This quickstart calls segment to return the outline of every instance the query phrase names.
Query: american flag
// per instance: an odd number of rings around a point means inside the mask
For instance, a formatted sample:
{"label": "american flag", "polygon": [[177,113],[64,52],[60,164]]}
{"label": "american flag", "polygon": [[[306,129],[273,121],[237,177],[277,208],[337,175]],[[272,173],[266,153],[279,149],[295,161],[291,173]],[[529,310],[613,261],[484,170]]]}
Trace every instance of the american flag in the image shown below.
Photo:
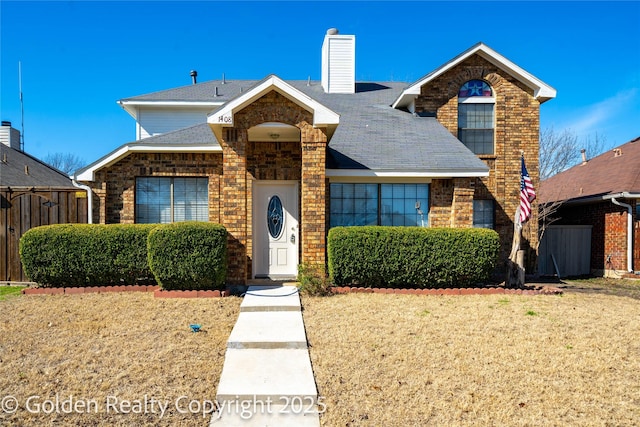
{"label": "american flag", "polygon": [[536,194],[529,175],[525,165],[524,155],[521,159],[521,176],[520,207],[520,223],[524,223],[530,218],[531,214],[531,202],[535,200]]}

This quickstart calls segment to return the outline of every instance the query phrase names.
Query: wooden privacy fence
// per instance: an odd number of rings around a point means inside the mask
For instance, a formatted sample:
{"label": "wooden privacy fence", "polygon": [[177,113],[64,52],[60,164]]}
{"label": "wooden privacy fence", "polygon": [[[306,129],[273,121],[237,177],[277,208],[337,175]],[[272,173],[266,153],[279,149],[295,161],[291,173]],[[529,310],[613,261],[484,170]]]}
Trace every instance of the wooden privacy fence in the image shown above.
{"label": "wooden privacy fence", "polygon": [[19,240],[25,232],[32,228],[44,225],[68,223],[87,223],[87,192],[76,189],[58,189],[54,190],[5,188],[0,190],[0,281],[28,281],[23,271],[19,255]]}
{"label": "wooden privacy fence", "polygon": [[539,246],[538,267],[538,271],[540,275],[553,275],[558,274],[559,277],[576,276],[590,274],[591,268],[590,262],[591,254],[591,225],[555,225],[550,226],[546,229]]}

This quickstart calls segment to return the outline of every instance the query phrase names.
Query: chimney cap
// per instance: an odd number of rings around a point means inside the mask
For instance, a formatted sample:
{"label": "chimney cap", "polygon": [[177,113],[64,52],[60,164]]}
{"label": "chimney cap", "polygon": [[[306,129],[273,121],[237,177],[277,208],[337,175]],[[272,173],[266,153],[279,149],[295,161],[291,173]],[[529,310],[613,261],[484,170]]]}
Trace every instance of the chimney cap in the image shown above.
{"label": "chimney cap", "polygon": [[4,120],[0,123],[2,123],[2,126],[10,126],[13,124],[11,123],[13,122]]}
{"label": "chimney cap", "polygon": [[196,70],[191,70],[190,72],[190,76],[193,77],[197,77],[198,74]]}
{"label": "chimney cap", "polygon": [[336,28],[329,28],[326,33],[328,35],[335,35],[339,34],[339,30]]}

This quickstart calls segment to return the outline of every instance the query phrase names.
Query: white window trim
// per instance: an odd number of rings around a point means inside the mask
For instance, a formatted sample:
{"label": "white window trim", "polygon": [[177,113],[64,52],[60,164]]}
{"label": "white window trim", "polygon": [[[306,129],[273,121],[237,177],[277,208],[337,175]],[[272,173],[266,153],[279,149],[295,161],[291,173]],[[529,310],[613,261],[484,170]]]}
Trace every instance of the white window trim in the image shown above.
{"label": "white window trim", "polygon": [[461,104],[465,104],[467,103],[472,104],[476,104],[487,103],[485,104],[494,103],[494,105],[496,101],[494,96],[488,97],[477,96],[475,97],[458,98],[458,103]]}

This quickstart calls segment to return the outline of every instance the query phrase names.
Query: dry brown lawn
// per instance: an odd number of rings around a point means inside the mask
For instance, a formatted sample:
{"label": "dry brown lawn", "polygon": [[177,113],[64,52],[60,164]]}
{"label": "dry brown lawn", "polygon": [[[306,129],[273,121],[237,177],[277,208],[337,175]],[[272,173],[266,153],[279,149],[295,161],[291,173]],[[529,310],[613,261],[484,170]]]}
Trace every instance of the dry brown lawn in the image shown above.
{"label": "dry brown lawn", "polygon": [[[5,411],[0,408],[0,426],[140,426],[206,426],[212,417],[191,413],[214,399],[224,359],[226,342],[239,313],[240,298],[188,299],[155,299],[151,293],[111,293],[97,294],[49,296],[22,296],[0,301],[0,399]],[[160,416],[160,406],[151,406],[151,399],[169,402],[164,416]],[[192,323],[202,324],[203,332],[193,333],[188,326]],[[16,402],[20,405],[14,414],[5,413]],[[69,406],[70,398],[77,407]],[[176,399],[185,396],[176,404]]]}
{"label": "dry brown lawn", "polygon": [[327,409],[320,422],[324,426],[626,426],[640,426],[640,303],[632,298],[597,294],[566,293],[562,296],[526,296],[504,295],[467,296],[432,296],[357,294],[339,295],[327,298],[303,298],[304,316],[313,367],[320,395],[324,397]]}
{"label": "dry brown lawn", "polygon": [[[321,417],[322,426],[335,426],[580,425],[633,426],[640,420],[640,305],[637,299],[603,294],[591,283],[579,285],[588,293],[567,292],[562,296],[431,296],[364,294],[339,295],[326,298],[303,297],[304,316],[316,382],[328,410]],[[214,399],[224,359],[226,341],[239,313],[240,299],[154,299],[151,294],[135,293],[52,296],[19,296],[0,301],[0,404],[13,404],[6,396],[15,397],[20,406],[13,415],[0,411],[0,426],[156,426],[207,426],[211,417],[191,412],[187,404],[202,405]],[[90,413],[64,413],[69,398],[87,404]],[[168,405],[163,417],[158,406],[150,406],[152,398]],[[189,323],[201,323],[204,332],[191,333]],[[29,413],[25,401],[31,396],[40,396],[31,401]]]}

